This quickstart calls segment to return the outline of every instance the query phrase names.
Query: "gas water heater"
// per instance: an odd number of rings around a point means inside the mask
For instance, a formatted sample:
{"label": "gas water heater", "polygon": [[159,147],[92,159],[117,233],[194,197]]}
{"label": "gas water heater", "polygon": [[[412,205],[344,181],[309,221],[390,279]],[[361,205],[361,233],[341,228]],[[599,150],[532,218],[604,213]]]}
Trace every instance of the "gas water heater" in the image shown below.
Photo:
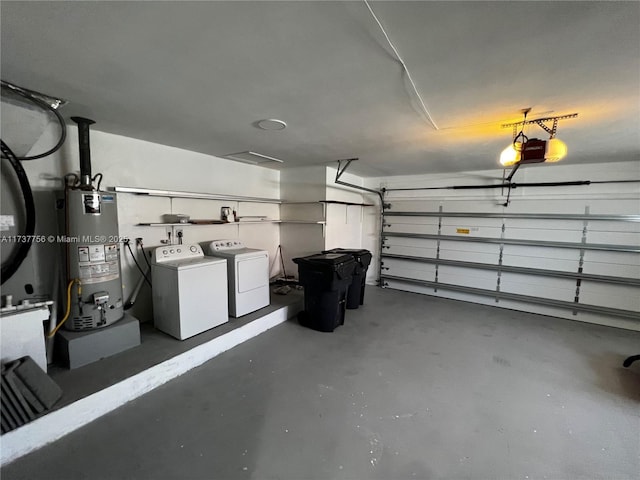
{"label": "gas water heater", "polygon": [[65,242],[67,246],[67,281],[66,298],[69,316],[64,325],[66,329],[76,331],[94,329],[108,326],[123,318],[123,297],[120,266],[120,246],[119,242],[116,193],[100,191],[100,181],[95,188],[94,183],[99,174],[92,178],[89,139],[89,127],[94,121],[80,117],[70,118],[78,124],[80,163],[80,179],[74,174],[68,175],[65,180],[70,177],[75,178],[74,182],[65,186],[65,219],[66,229]]}

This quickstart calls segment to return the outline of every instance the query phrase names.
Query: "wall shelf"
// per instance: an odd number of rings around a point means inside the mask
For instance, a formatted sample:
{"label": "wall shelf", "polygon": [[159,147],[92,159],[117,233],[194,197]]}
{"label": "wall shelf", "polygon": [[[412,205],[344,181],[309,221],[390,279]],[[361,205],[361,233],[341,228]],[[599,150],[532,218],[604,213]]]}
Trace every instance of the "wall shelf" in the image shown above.
{"label": "wall shelf", "polygon": [[212,219],[211,224],[204,221],[198,221],[182,223],[178,222],[140,222],[135,225],[139,227],[157,227],[170,228],[172,234],[176,234],[175,229],[191,227],[214,226],[272,224],[313,225],[322,225],[322,233],[324,238],[326,222],[326,204],[334,204],[367,206],[369,204],[362,204],[347,202],[328,200],[309,202],[284,202],[278,199],[232,195],[176,191],[151,189],[132,187],[117,186],[109,189],[118,193],[124,193],[143,196],[147,196],[184,199],[192,199],[218,201],[231,201],[241,203],[260,203],[281,205],[286,204],[293,204],[322,205],[323,211],[321,220],[287,219],[263,219],[218,223]]}
{"label": "wall shelf", "polygon": [[212,200],[223,200],[254,203],[268,203],[279,204],[283,202],[278,199],[232,195],[217,194],[190,192],[148,189],[132,187],[115,186],[110,190],[120,193],[127,193],[141,195],[176,198],[186,198]]}
{"label": "wall shelf", "polygon": [[320,200],[318,201],[312,201],[304,202],[306,201],[296,202],[292,202],[282,201],[281,203],[285,205],[309,205],[321,203],[322,204],[335,204],[349,206],[361,206],[365,207],[370,206],[374,206],[373,204],[349,202],[333,200]]}
{"label": "wall shelf", "polygon": [[205,226],[221,226],[232,225],[255,224],[273,224],[284,223],[318,225],[325,225],[326,221],[316,221],[294,220],[262,220],[260,221],[243,221],[235,222],[213,223],[164,223],[160,222],[138,223],[137,226],[158,227],[164,227],[169,226],[174,227]]}
{"label": "wall shelf", "polygon": [[344,201],[328,200],[320,200],[319,203],[332,204],[336,204],[350,206],[374,206],[373,204],[361,203],[348,202]]}
{"label": "wall shelf", "polygon": [[230,225],[253,224],[266,224],[281,223],[281,220],[264,220],[262,221],[251,221],[233,222],[211,223],[164,223],[160,222],[138,223],[137,226],[158,227],[180,227],[203,226],[223,226]]}
{"label": "wall shelf", "polygon": [[326,225],[326,221],[316,221],[296,220],[280,220],[279,223],[292,224],[300,224],[319,225]]}

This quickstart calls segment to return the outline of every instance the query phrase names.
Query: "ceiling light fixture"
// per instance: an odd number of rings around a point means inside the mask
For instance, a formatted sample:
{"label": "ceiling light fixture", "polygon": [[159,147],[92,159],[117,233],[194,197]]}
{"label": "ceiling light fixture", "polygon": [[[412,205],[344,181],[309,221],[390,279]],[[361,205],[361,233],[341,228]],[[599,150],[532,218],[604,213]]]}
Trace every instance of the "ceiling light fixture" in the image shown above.
{"label": "ceiling light fixture", "polygon": [[[503,206],[508,206],[512,187],[511,180],[521,165],[531,163],[554,162],[562,160],[567,155],[567,147],[565,143],[555,137],[559,120],[578,117],[576,113],[560,116],[542,118],[533,120],[527,120],[527,115],[531,110],[531,108],[522,109],[523,121],[509,124],[503,124],[502,128],[513,126],[513,142],[500,154],[500,163],[505,167],[514,167],[505,179],[508,188],[506,201]],[[529,139],[523,132],[525,126],[531,124],[537,124],[551,136],[547,141],[535,138]],[[547,126],[544,122],[553,122],[552,127]],[[517,130],[521,124],[520,131]]]}
{"label": "ceiling light fixture", "polygon": [[[566,144],[555,137],[558,123],[559,120],[577,117],[577,113],[567,115],[543,118],[532,120],[527,120],[527,115],[532,108],[528,108],[521,110],[524,116],[523,121],[509,124],[503,124],[502,127],[513,127],[513,143],[503,150],[500,156],[500,162],[503,167],[517,166],[515,167],[511,177],[519,165],[528,163],[557,162],[563,159],[566,155],[568,150]],[[550,136],[548,140],[542,140],[535,138],[529,139],[523,132],[525,125],[536,124],[546,131]],[[551,127],[547,126],[544,122],[553,122]],[[518,126],[521,126],[519,133]]]}
{"label": "ceiling light fixture", "polygon": [[287,126],[286,122],[276,119],[264,119],[256,122],[255,125],[256,127],[261,129],[270,131],[275,130],[284,130]]}

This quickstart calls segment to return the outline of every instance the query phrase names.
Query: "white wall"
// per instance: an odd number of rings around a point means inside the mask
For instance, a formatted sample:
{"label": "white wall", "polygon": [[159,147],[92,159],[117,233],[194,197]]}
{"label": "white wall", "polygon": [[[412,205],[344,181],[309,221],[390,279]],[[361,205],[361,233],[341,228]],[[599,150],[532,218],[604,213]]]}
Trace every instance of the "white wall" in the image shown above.
{"label": "white wall", "polygon": [[[248,246],[269,250],[272,277],[280,275],[282,262],[277,246],[282,245],[287,274],[297,274],[297,267],[290,259],[335,247],[360,248],[362,244],[362,223],[373,209],[355,206],[333,205],[324,206],[319,200],[335,200],[360,203],[364,200],[360,191],[334,184],[335,169],[322,166],[291,168],[278,171],[230,161],[216,157],[102,132],[96,124],[90,131],[92,174],[103,173],[102,189],[117,186],[283,199],[290,202],[311,202],[304,205],[282,205],[263,203],[220,201],[143,196],[123,193],[118,194],[119,235],[130,239],[141,238],[148,252],[167,239],[167,228],[139,226],[140,223],[161,222],[163,213],[185,213],[196,219],[219,219],[221,206],[229,206],[241,215],[264,215],[271,219],[287,218],[309,221],[327,221],[327,226],[315,224],[278,224],[274,223],[207,226],[186,226],[183,230],[185,243],[193,243],[222,238],[241,238]],[[76,126],[69,124],[67,139],[62,149],[47,158],[22,163],[34,190],[50,191],[63,190],[62,177],[68,173],[79,173],[79,158]],[[127,250],[121,249],[122,277],[125,300],[131,294],[140,275]],[[143,286],[132,313],[145,322],[152,319],[151,296],[147,286]],[[58,135],[57,125],[50,124],[28,153],[39,153],[55,143]],[[361,186],[364,180],[347,172],[342,179]],[[51,276],[48,272],[41,289],[48,290]],[[35,248],[30,257],[37,258]],[[51,211],[40,213],[50,217]],[[144,265],[142,258],[138,256],[139,264]],[[16,294],[16,300],[25,297]],[[31,267],[39,263],[32,260]],[[136,249],[135,241],[130,245]]]}
{"label": "white wall", "polygon": [[[280,199],[280,173],[275,170],[234,162],[216,157],[102,132],[92,129],[90,137],[93,174],[102,173],[104,177],[101,189],[119,186],[234,195]],[[220,206],[231,206],[241,215],[264,215],[274,219],[279,219],[279,209],[277,204],[181,199],[118,194],[119,234],[131,238],[142,237],[146,248],[151,249],[166,238],[165,227],[138,227],[138,223],[159,222],[164,213],[187,213],[193,218],[220,219]],[[184,243],[224,238],[241,238],[248,246],[268,250],[273,264],[272,275],[279,274],[279,264],[273,262],[280,239],[278,224],[266,223],[255,225],[185,226],[184,231]],[[62,176],[71,172],[79,172],[77,129],[72,125],[67,128],[68,136],[63,148],[51,156],[38,160],[22,162],[33,188],[40,190],[62,190]],[[120,253],[123,271],[124,298],[128,297],[140,276],[128,252],[123,248]],[[145,285],[132,313],[142,320],[151,320],[150,296]],[[56,125],[50,125],[32,149],[31,153],[41,152],[55,143],[58,134]],[[9,293],[3,286],[3,293]]]}
{"label": "white wall", "polygon": [[[285,223],[281,224],[281,239],[286,272],[293,275],[297,274],[297,265],[290,259],[309,255],[333,248],[361,248],[364,216],[368,213],[368,207],[330,203],[323,204],[318,202],[324,200],[357,203],[363,203],[362,191],[335,183],[336,169],[324,166],[286,168],[281,174],[283,200],[292,204],[282,204],[280,217],[284,220],[298,220],[311,222],[320,221],[325,225]],[[346,182],[362,186],[364,179],[346,172],[340,179]]]}
{"label": "white wall", "polygon": [[[326,209],[326,224],[325,249],[341,248],[360,249],[362,244],[362,226],[366,209],[360,205],[327,204]],[[335,183],[336,169],[329,166],[325,171],[326,179],[326,197],[328,200],[364,204],[362,191]],[[363,186],[363,179],[355,175],[346,172],[341,175],[340,180],[355,185]]]}
{"label": "white wall", "polygon": [[[287,205],[149,197],[126,194],[119,194],[120,235],[132,238],[143,237],[146,248],[151,249],[167,237],[165,228],[136,226],[139,222],[159,222],[163,213],[187,213],[193,218],[219,218],[221,206],[230,206],[241,215],[263,215],[275,219],[326,220],[327,226],[271,223],[256,225],[190,226],[184,229],[184,243],[200,242],[217,238],[240,238],[250,246],[268,250],[272,261],[271,276],[280,274],[280,260],[277,256],[278,246],[282,245],[287,274],[298,272],[291,259],[333,247],[364,248],[373,252],[374,258],[368,274],[368,283],[375,283],[378,277],[380,202],[376,195],[334,184],[336,169],[324,166],[289,168],[281,172],[229,161],[215,157],[92,130],[91,139],[93,173],[104,173],[103,187],[124,186],[285,199],[289,202],[309,202],[305,204]],[[589,213],[640,214],[639,183],[595,183],[587,186],[545,187],[519,187],[511,191],[511,205],[503,207],[506,193],[500,189],[460,190],[428,190],[386,193],[384,202],[397,203],[424,211],[436,211],[441,207],[448,211],[582,213],[589,207]],[[522,167],[513,179],[517,183],[585,180],[600,181],[640,179],[640,162],[579,165],[535,165]],[[496,170],[452,174],[405,176],[364,179],[349,173],[343,175],[342,180],[369,188],[443,187],[457,185],[501,183],[504,171]],[[76,128],[72,126],[64,147],[54,155],[43,159],[23,163],[34,189],[48,191],[62,188],[62,175],[79,170]],[[635,260],[598,261],[596,253],[589,252],[604,275],[633,275],[638,271]],[[603,229],[589,232],[598,243],[615,243],[610,237],[614,233],[618,241],[637,242],[637,229],[626,232],[612,232]],[[129,255],[122,251],[124,293],[127,298],[139,276]],[[133,313],[145,321],[151,318],[150,297],[145,286]],[[31,150],[33,154],[54,143],[57,133],[54,126],[50,126]],[[372,203],[373,207],[328,205],[325,210],[318,200],[335,200],[359,203]],[[441,291],[435,294],[483,303],[486,299],[459,293]],[[530,308],[503,302],[501,306],[554,314],[559,312],[541,307]],[[607,297],[607,288],[597,290],[586,288],[585,293],[594,297]],[[524,235],[535,235],[536,225],[532,222],[521,226]],[[475,221],[474,228],[490,231],[495,226]],[[476,282],[482,282],[482,274],[476,271]],[[459,259],[467,259],[468,253],[459,253]]]}
{"label": "white wall", "polygon": [[324,181],[325,175],[325,167],[319,165],[311,166],[290,168],[286,168],[281,171],[281,197],[284,202],[314,202],[326,199],[326,186]]}

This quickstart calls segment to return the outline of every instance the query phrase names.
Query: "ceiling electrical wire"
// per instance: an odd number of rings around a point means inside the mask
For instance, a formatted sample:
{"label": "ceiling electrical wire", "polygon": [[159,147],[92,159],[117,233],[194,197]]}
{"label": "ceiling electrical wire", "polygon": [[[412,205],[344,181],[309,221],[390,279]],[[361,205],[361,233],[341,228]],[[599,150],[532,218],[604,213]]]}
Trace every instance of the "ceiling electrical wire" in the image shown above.
{"label": "ceiling electrical wire", "polygon": [[66,136],[66,124],[57,109],[66,102],[26,89],[19,87],[0,79],[0,84],[2,88],[26,99],[46,111],[52,112],[58,120],[60,127],[60,136],[56,145],[46,152],[34,156],[20,157],[16,156],[6,143],[2,139],[0,157],[9,161],[17,177],[24,202],[26,214],[24,237],[27,241],[19,244],[15,251],[1,266],[0,284],[3,284],[14,275],[27,256],[32,245],[35,231],[36,213],[34,200],[28,177],[20,162],[26,160],[33,160],[45,157],[54,153],[63,146]]}
{"label": "ceiling electrical wire", "polygon": [[407,66],[389,37],[383,26],[369,4],[367,0],[363,0],[368,9],[385,37],[389,45],[393,51],[397,59],[400,63],[410,82],[414,91],[427,118],[435,130],[439,130],[439,128],[433,119],[416,87],[409,70]]}
{"label": "ceiling electrical wire", "polygon": [[[24,161],[40,159],[50,155],[54,153],[60,149],[64,143],[66,138],[66,124],[62,116],[57,110],[67,102],[57,99],[51,99],[47,96],[34,91],[22,88],[2,80],[0,83],[2,87],[18,95],[40,107],[45,111],[50,112],[56,117],[60,127],[60,134],[57,143],[48,151],[32,156],[16,157],[17,160]],[[2,158],[7,158],[4,153]],[[45,99],[50,99],[50,101],[45,101]]]}
{"label": "ceiling electrical wire", "polygon": [[23,236],[26,241],[18,243],[18,246],[11,256],[1,265],[0,283],[4,284],[7,280],[13,276],[27,256],[32,245],[35,231],[36,219],[36,213],[34,199],[27,174],[18,159],[4,141],[0,140],[2,154],[10,163],[18,180],[22,194],[26,213],[26,223]]}

